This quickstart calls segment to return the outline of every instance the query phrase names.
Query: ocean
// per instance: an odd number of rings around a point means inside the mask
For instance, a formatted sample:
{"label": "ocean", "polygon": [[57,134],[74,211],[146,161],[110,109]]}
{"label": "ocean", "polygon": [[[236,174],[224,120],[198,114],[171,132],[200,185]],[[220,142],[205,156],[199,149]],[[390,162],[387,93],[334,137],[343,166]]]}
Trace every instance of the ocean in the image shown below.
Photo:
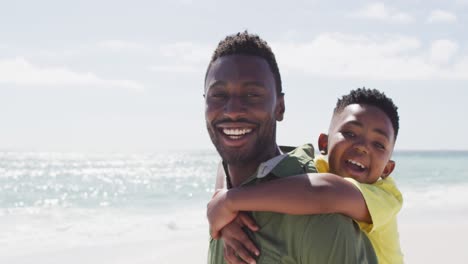
{"label": "ocean", "polygon": [[[205,217],[205,207],[214,190],[214,178],[219,158],[216,152],[207,150],[181,152],[124,154],[120,153],[92,153],[12,152],[6,151],[0,152],[0,263],[61,263],[68,259],[75,259],[76,263],[105,263],[113,257],[118,258],[123,263],[129,263],[123,256],[148,254],[139,263],[179,263],[157,259],[174,243],[196,243],[190,239],[196,236],[197,247],[204,251],[208,242],[208,229]],[[401,213],[409,221],[430,221],[432,216],[449,215],[454,218],[454,223],[467,222],[468,216],[468,152],[458,151],[433,152],[425,151],[401,151],[395,153],[396,169],[392,175],[403,193],[405,203]]]}

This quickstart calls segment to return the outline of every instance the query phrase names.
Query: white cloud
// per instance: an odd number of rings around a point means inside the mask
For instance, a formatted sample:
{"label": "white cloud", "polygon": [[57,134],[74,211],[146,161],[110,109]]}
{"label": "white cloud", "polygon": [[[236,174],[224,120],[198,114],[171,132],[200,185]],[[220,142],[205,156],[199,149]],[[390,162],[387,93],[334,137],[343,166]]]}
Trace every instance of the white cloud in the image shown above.
{"label": "white cloud", "polygon": [[450,12],[441,10],[435,10],[431,12],[427,20],[428,23],[452,23],[456,21],[457,20],[457,16],[454,14]]}
{"label": "white cloud", "polygon": [[144,88],[142,85],[134,81],[128,80],[113,80],[103,79],[90,72],[82,73],[74,72],[66,68],[48,67],[50,68],[40,67],[29,62],[23,58],[18,57],[14,59],[0,60],[0,83],[4,83],[25,86],[49,86],[80,85],[88,86],[111,87],[140,90]]}
{"label": "white cloud", "polygon": [[457,4],[464,6],[462,5],[468,5],[468,0],[457,0],[455,1],[456,3]]}
{"label": "white cloud", "polygon": [[450,40],[435,40],[431,45],[430,56],[431,62],[439,64],[445,64],[449,62],[454,56],[457,52],[459,48],[458,44]]}
{"label": "white cloud", "polygon": [[419,40],[413,37],[397,36],[374,37],[370,36],[358,36],[334,33],[320,35],[310,42],[302,43],[276,43],[272,46],[275,51],[281,69],[334,78],[343,78],[385,80],[426,80],[441,79],[468,80],[468,56],[454,56],[458,51],[458,45],[454,42],[447,40],[440,40],[433,42],[429,49],[425,49]]}
{"label": "white cloud", "polygon": [[135,42],[119,40],[106,40],[104,41],[98,42],[98,47],[108,49],[115,52],[130,51],[147,51],[149,50],[145,45]]}
{"label": "white cloud", "polygon": [[214,49],[210,48],[206,45],[202,45],[189,42],[176,42],[178,43],[160,45],[159,52],[163,57],[174,58],[174,57],[181,58],[183,61],[197,63],[208,63],[210,56]]}
{"label": "white cloud", "polygon": [[86,56],[91,56],[95,57],[100,56],[108,52],[125,53],[146,53],[150,54],[152,51],[152,49],[146,45],[136,42],[120,40],[105,40],[97,42],[90,44],[83,44],[70,47],[67,49],[41,50],[34,53],[34,56],[38,56],[44,58],[56,60],[54,59],[64,60],[62,59],[72,60]]}
{"label": "white cloud", "polygon": [[412,16],[408,14],[389,7],[386,7],[384,3],[372,3],[359,10],[356,11],[351,14],[352,17],[360,18],[377,20],[389,22],[400,23],[409,23],[414,20]]}
{"label": "white cloud", "polygon": [[201,67],[196,67],[192,65],[159,65],[157,66],[151,66],[150,69],[151,71],[163,73],[199,73],[205,70],[200,68]]}
{"label": "white cloud", "polygon": [[168,73],[191,73],[204,72],[209,62],[211,54],[214,49],[206,45],[197,44],[189,42],[178,42],[178,43],[159,45],[158,54],[167,61],[162,61],[157,65],[150,67],[150,70],[157,72]]}
{"label": "white cloud", "polygon": [[[458,44],[454,41],[445,39],[437,40],[427,44],[414,37],[395,35],[355,35],[336,33],[325,33],[308,42],[272,42],[272,47],[277,57],[280,68],[283,72],[299,72],[333,78],[343,78],[385,80],[430,80],[439,79],[468,80],[468,55],[461,54]],[[190,73],[203,74],[206,69],[212,49],[210,46],[194,43],[184,43],[159,46],[159,55],[163,58],[150,68],[151,71],[162,73]]]}

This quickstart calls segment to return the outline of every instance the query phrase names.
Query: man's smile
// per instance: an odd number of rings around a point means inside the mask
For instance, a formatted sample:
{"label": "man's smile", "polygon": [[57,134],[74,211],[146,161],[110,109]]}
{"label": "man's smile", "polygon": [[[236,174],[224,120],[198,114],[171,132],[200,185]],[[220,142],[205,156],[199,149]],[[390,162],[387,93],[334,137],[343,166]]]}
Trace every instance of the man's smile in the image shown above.
{"label": "man's smile", "polygon": [[224,145],[231,147],[240,147],[248,142],[248,139],[252,136],[254,131],[255,131],[257,126],[249,122],[228,122],[224,121],[215,125],[217,131]]}
{"label": "man's smile", "polygon": [[251,128],[223,128],[222,131],[225,135],[232,139],[239,139],[243,137],[243,136],[252,132],[254,130]]}

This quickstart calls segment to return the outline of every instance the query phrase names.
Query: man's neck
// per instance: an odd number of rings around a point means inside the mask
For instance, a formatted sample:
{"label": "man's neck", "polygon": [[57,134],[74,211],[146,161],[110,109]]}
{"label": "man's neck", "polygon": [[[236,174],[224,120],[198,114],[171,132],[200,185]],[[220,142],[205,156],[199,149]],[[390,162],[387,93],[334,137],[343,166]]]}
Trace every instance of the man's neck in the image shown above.
{"label": "man's neck", "polygon": [[254,174],[261,163],[266,161],[280,154],[279,149],[275,143],[274,147],[269,152],[262,155],[262,158],[254,161],[241,164],[227,164],[227,167],[229,175],[229,179],[232,187],[237,187],[241,185],[245,181]]}

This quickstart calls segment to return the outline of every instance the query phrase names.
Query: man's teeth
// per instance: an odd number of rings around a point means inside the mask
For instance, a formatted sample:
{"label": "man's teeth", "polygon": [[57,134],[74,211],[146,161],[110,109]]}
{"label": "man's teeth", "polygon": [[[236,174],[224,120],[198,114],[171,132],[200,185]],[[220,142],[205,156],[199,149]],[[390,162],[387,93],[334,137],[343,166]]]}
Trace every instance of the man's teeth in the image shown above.
{"label": "man's teeth", "polygon": [[223,133],[229,136],[233,136],[237,138],[238,138],[243,135],[250,133],[253,130],[249,128],[237,129],[229,129],[225,128],[224,130],[223,128]]}
{"label": "man's teeth", "polygon": [[359,168],[365,169],[365,166],[362,164],[356,161],[352,160],[348,160],[348,162],[355,165],[361,167]]}

